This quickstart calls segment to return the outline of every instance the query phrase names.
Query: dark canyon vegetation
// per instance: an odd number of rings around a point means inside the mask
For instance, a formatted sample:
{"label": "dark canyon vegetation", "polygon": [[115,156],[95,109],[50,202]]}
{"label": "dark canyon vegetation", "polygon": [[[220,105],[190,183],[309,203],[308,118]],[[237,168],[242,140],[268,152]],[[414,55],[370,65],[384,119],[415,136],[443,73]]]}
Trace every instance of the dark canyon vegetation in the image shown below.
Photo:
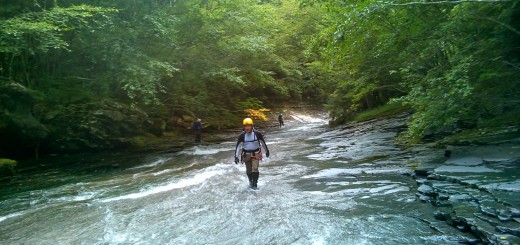
{"label": "dark canyon vegetation", "polygon": [[415,143],[427,136],[456,132],[461,129],[497,129],[520,124],[520,2],[494,0],[468,1],[390,1],[362,0],[356,1],[236,0],[168,0],[147,1],[125,0],[0,0],[0,155],[2,168],[13,170],[13,159],[36,157],[40,154],[94,151],[144,145],[146,138],[164,136],[175,137],[175,132],[185,132],[195,118],[202,118],[207,130],[240,127],[241,118],[252,112],[260,112],[257,118],[273,116],[284,106],[305,104],[324,105],[334,124],[402,111],[413,112],[408,128],[399,138],[405,143]]}

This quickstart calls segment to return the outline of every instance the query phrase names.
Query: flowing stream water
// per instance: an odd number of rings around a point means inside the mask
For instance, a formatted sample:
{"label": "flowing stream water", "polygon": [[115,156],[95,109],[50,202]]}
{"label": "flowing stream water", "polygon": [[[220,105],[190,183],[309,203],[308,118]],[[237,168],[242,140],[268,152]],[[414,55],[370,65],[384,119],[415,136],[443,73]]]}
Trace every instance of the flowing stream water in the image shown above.
{"label": "flowing stream water", "polygon": [[30,175],[22,175],[0,190],[0,244],[440,244],[458,244],[461,238],[470,236],[440,222],[434,230],[426,220],[433,221],[434,208],[416,197],[417,183],[409,176],[403,174],[410,169],[407,157],[392,141],[403,121],[389,120],[366,131],[349,128],[329,129],[325,118],[293,115],[293,120],[286,120],[286,127],[263,130],[272,157],[263,159],[260,167],[259,190],[248,189],[244,165],[233,163],[234,137],[238,136],[238,131],[222,142],[189,147],[177,152],[108,155],[96,154],[85,156],[96,164],[70,164],[65,166],[46,168]]}

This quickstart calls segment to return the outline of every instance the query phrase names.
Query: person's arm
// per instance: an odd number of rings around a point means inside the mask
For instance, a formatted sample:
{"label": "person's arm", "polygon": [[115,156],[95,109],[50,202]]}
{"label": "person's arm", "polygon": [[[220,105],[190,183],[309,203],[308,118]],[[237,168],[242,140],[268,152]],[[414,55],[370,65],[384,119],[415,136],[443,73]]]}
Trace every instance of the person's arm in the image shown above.
{"label": "person's arm", "polygon": [[241,154],[241,150],[240,146],[242,142],[243,144],[244,138],[244,132],[242,132],[239,136],[236,144],[234,157],[235,159],[235,164],[238,164],[239,160],[240,152]]}
{"label": "person's arm", "polygon": [[264,148],[266,156],[267,157],[271,156],[270,155],[270,153],[264,139],[263,135],[261,133],[257,132],[257,137],[259,141],[262,148]]}

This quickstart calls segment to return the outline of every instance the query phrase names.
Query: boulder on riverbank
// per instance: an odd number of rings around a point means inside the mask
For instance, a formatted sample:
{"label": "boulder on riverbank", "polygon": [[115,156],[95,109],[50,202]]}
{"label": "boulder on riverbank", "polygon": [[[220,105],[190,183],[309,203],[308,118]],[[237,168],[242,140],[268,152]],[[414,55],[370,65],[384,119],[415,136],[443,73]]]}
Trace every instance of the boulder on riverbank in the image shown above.
{"label": "boulder on riverbank", "polygon": [[17,164],[18,163],[14,160],[2,158],[0,158],[0,176],[5,176],[14,175],[15,173],[15,168]]}

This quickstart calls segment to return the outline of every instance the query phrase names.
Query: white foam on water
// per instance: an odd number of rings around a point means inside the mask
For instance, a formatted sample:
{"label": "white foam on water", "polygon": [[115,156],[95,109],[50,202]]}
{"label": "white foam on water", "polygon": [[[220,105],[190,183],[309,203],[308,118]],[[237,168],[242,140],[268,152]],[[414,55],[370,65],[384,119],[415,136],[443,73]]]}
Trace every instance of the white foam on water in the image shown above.
{"label": "white foam on water", "polygon": [[313,128],[313,126],[307,125],[303,126],[302,126],[289,129],[286,131],[308,131],[308,130]]}
{"label": "white foam on water", "polygon": [[[156,172],[151,173],[151,175],[156,176],[167,174],[174,172],[180,171],[184,169],[189,169],[199,164],[198,162],[194,161],[195,162],[191,162],[189,165],[172,168],[167,169]],[[138,177],[144,176],[147,174],[143,174],[139,173],[134,175],[134,179]]]}
{"label": "white foam on water", "polygon": [[229,151],[231,149],[227,148],[220,148],[201,146],[195,146],[193,147],[188,149],[181,152],[182,154],[193,155],[210,155],[225,151]]}
{"label": "white foam on water", "polygon": [[164,170],[157,172],[152,173],[153,176],[156,176],[164,174],[168,174],[175,171],[176,170],[171,169],[167,169],[165,170]]}
{"label": "white foam on water", "polygon": [[307,158],[314,160],[328,160],[337,158],[338,153],[330,152],[321,152],[323,153],[319,153],[308,155]]}
{"label": "white foam on water", "polygon": [[101,193],[99,192],[101,191],[86,191],[79,194],[80,195],[70,196],[66,196],[54,199],[53,200],[60,202],[64,202],[83,201],[92,199]]}
{"label": "white foam on water", "polygon": [[[278,138],[276,139],[266,139],[266,141],[268,145],[268,147],[272,145],[281,144],[287,142],[287,140],[286,139]],[[266,138],[265,136],[264,138]]]}
{"label": "white foam on water", "polygon": [[386,193],[388,191],[393,191],[400,187],[400,184],[394,183],[394,184],[382,186],[377,187],[373,188],[368,188],[368,192],[373,193],[377,193],[382,192]]}
{"label": "white foam on water", "polygon": [[409,192],[410,190],[411,189],[407,186],[403,186],[401,185],[393,189],[389,190],[388,190],[383,193],[384,195],[391,194],[399,192]]}
{"label": "white foam on water", "polygon": [[171,159],[172,158],[161,158],[149,163],[148,163],[144,165],[133,167],[134,168],[129,168],[129,170],[139,169],[143,168],[147,168],[156,167],[154,166],[160,165],[167,161]]}
{"label": "white foam on water", "polygon": [[139,192],[116,197],[103,200],[100,202],[109,202],[128,199],[134,199],[141,198],[152,195],[164,192],[187,187],[197,185],[202,183],[208,179],[215,176],[224,174],[226,171],[223,167],[222,169],[223,164],[219,164],[208,168],[199,173],[184,179],[171,183],[164,185],[158,186]]}
{"label": "white foam on water", "polygon": [[17,212],[13,213],[3,216],[0,217],[0,222],[4,222],[3,221],[8,219],[11,218],[23,215],[26,212],[20,211],[22,212]]}
{"label": "white foam on water", "polygon": [[321,118],[318,118],[306,115],[300,114],[292,114],[291,116],[293,119],[302,123],[327,123],[327,121]]}
{"label": "white foam on water", "polygon": [[388,169],[380,168],[382,169],[366,168],[354,168],[348,169],[334,168],[330,168],[332,169],[328,169],[322,170],[320,171],[315,174],[304,176],[301,178],[321,178],[332,177],[340,175],[351,174],[349,175],[369,174],[386,173],[399,172],[402,170],[397,168]]}

